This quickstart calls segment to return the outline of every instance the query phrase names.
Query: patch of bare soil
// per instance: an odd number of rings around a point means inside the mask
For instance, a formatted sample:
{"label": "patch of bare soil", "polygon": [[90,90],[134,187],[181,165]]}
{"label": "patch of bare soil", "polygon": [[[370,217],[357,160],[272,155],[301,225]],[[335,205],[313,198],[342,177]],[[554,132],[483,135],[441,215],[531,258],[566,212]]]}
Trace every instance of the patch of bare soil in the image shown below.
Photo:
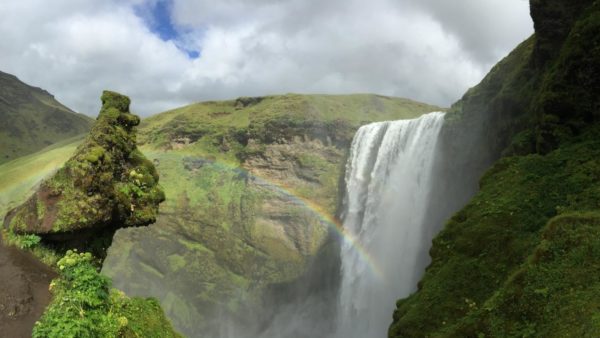
{"label": "patch of bare soil", "polygon": [[13,247],[7,247],[0,240],[0,338],[12,338],[31,337],[33,325],[41,316],[45,308],[51,300],[51,295],[48,289],[51,280],[57,276],[54,271],[30,254]]}

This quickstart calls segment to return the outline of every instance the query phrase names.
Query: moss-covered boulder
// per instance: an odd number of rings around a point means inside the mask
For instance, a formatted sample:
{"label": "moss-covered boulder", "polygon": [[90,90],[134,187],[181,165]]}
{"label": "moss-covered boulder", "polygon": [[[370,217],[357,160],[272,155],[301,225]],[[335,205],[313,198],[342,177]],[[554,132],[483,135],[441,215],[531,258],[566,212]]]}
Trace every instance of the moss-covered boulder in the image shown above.
{"label": "moss-covered boulder", "polygon": [[149,225],[155,221],[159,203],[165,199],[164,194],[158,183],[159,177],[154,166],[136,147],[136,135],[135,128],[140,122],[140,118],[129,112],[130,98],[114,92],[105,91],[102,96],[102,107],[96,122],[88,136],[62,168],[50,178],[42,182],[36,192],[22,205],[10,211],[5,219],[4,224],[9,230],[18,234],[30,234],[45,235],[54,240],[72,239],[74,235],[124,227]]}

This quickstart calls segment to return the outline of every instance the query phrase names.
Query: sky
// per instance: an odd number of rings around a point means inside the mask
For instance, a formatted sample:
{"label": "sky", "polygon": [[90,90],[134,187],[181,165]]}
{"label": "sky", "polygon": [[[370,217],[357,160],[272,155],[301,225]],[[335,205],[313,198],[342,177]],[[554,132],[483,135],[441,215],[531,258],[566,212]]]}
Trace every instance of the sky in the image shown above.
{"label": "sky", "polygon": [[448,106],[481,80],[491,67],[534,31],[527,0],[162,0],[1,0],[0,5],[0,70],[17,76],[26,83],[46,89],[60,101],[74,110],[93,116],[97,115],[101,91],[107,88],[131,96],[133,112],[145,116],[199,101],[289,93],[372,93],[409,98],[442,106]]}

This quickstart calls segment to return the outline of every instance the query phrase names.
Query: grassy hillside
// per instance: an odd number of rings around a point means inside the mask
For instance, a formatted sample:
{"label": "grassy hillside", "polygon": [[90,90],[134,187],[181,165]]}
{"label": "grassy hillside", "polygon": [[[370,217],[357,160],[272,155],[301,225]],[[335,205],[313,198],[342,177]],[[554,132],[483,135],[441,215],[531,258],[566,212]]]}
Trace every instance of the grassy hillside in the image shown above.
{"label": "grassy hillside", "polygon": [[[154,116],[143,121],[138,129],[138,143],[142,151],[158,168],[167,199],[161,206],[157,223],[147,228],[135,228],[117,231],[102,272],[113,278],[116,287],[133,296],[156,296],[178,330],[187,333],[219,329],[216,315],[258,330],[262,320],[267,320],[273,313],[260,313],[255,309],[263,302],[272,301],[263,293],[273,285],[296,280],[307,270],[314,257],[333,245],[327,240],[330,228],[323,215],[334,216],[338,202],[338,186],[350,141],[359,125],[373,121],[412,118],[441,108],[403,99],[371,95],[340,95],[289,95],[198,103]],[[53,171],[72,154],[80,140],[72,140],[0,166],[0,188],[3,210],[23,201],[40,178]],[[256,310],[248,313],[250,307]]]}
{"label": "grassy hillside", "polygon": [[24,201],[34,192],[33,188],[43,179],[60,168],[73,153],[78,145],[83,140],[83,136],[79,136],[56,143],[37,152],[0,165],[0,215],[4,216],[11,209],[15,207]]}
{"label": "grassy hillside", "polygon": [[257,330],[273,313],[255,310],[262,304],[272,301],[264,292],[274,285],[293,281],[301,276],[325,245],[331,245],[327,238],[331,228],[324,217],[335,215],[338,199],[338,186],[350,141],[358,127],[367,122],[415,117],[441,108],[402,99],[371,95],[354,95],[340,96],[288,94],[261,98],[241,98],[229,101],[199,103],[160,114],[144,120],[140,126],[139,141],[145,154],[154,161],[160,173],[167,198],[156,224],[148,228],[120,230],[116,235],[104,266],[104,272],[113,278],[116,286],[133,295],[154,295],[159,299],[177,328],[186,333],[201,332],[214,333],[226,320]]}
{"label": "grassy hillside", "polygon": [[0,72],[0,126],[0,164],[4,163],[21,156],[33,153],[52,144],[86,132],[90,129],[93,120],[86,116],[75,113],[54,99],[52,95],[42,89],[30,86],[22,82],[12,75]]}
{"label": "grassy hillside", "polygon": [[[441,108],[405,99],[366,94],[350,95],[306,95],[289,94],[281,96],[251,97],[227,101],[198,103],[153,116],[143,121],[141,127],[140,144],[147,144],[155,148],[168,149],[179,148],[181,144],[201,142],[200,146],[221,159],[225,159],[222,155],[241,156],[241,149],[226,149],[227,147],[246,146],[249,138],[256,139],[266,143],[276,142],[280,139],[289,139],[294,136],[306,134],[324,140],[329,136],[332,142],[347,143],[353,136],[352,132],[357,126],[372,121],[413,118],[425,112],[441,110]],[[230,158],[234,162],[240,163],[240,159]]]}
{"label": "grassy hillside", "polygon": [[505,154],[486,173],[480,181],[480,190],[467,206],[454,215],[435,239],[431,251],[432,262],[420,283],[418,292],[398,303],[389,335],[395,337],[593,337],[599,336],[597,259],[600,243],[596,239],[599,225],[600,195],[600,116],[599,83],[600,67],[600,4],[592,1],[571,2],[563,0],[530,1],[537,33],[495,67],[479,86],[471,90],[451,109],[448,135],[473,125],[471,121],[485,121],[483,128],[488,136],[479,138],[483,150]]}

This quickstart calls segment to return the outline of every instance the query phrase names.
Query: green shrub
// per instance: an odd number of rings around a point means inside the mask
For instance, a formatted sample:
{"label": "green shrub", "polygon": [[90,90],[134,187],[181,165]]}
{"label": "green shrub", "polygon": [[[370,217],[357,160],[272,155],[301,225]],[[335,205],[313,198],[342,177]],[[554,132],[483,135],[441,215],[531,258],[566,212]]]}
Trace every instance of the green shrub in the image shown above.
{"label": "green shrub", "polygon": [[19,242],[18,246],[22,249],[32,249],[38,245],[40,243],[41,239],[40,237],[34,234],[28,234],[30,235],[26,235],[20,236]]}
{"label": "green shrub", "polygon": [[58,261],[57,265],[61,276],[50,283],[50,289],[54,296],[51,303],[40,320],[34,326],[33,337],[71,337],[75,338],[98,337],[180,337],[173,330],[156,301],[143,299],[129,298],[119,291],[110,287],[111,282],[107,277],[100,274],[93,265],[93,256],[89,253],[81,253],[69,250],[63,258]]}

